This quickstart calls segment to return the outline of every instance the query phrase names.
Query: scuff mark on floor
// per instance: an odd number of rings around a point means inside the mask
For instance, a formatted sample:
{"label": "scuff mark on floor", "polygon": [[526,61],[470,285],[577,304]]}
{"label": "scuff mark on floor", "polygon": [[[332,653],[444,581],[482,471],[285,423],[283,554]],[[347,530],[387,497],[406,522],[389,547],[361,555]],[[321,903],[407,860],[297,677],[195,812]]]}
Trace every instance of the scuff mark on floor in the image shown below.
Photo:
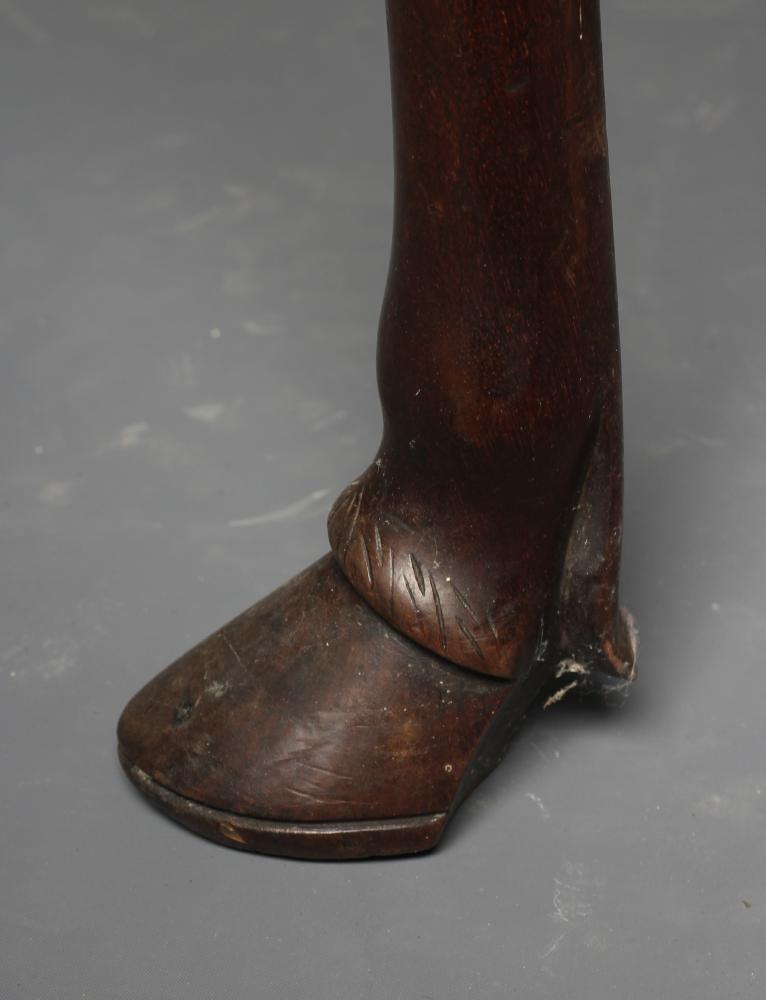
{"label": "scuff mark on floor", "polygon": [[41,502],[47,506],[66,506],[71,502],[73,486],[70,482],[62,481],[51,481],[43,485],[38,495]]}
{"label": "scuff mark on floor", "polygon": [[149,429],[149,425],[144,422],[139,422],[127,425],[120,430],[112,445],[113,449],[127,449],[139,446],[142,442],[144,435],[148,433]]}
{"label": "scuff mark on floor", "polygon": [[258,515],[230,520],[228,523],[230,527],[237,528],[250,527],[287,520],[297,517],[307,511],[315,504],[326,497],[329,492],[326,488],[314,491],[306,497],[280,508]]}
{"label": "scuff mark on floor", "polygon": [[184,407],[184,413],[191,419],[208,424],[214,424],[220,421],[226,410],[226,405],[219,403],[208,403],[195,406]]}
{"label": "scuff mark on floor", "polygon": [[546,820],[550,818],[550,814],[540,797],[530,792],[524,793],[525,797],[536,804],[540,811],[542,819]]}

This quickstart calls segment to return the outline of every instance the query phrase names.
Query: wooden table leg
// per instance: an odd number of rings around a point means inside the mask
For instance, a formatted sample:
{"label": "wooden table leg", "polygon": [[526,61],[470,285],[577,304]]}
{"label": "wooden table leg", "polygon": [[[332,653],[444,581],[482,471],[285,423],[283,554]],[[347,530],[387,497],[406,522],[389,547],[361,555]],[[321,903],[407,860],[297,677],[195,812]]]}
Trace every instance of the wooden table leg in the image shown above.
{"label": "wooden table leg", "polygon": [[396,162],[396,205],[392,259],[379,330],[378,375],[386,428],[373,464],[339,497],[328,518],[332,553],[203,642],[147,685],[126,708],[119,726],[121,757],[131,779],[161,808],[194,830],[233,847],[307,857],[348,857],[415,852],[434,846],[457,805],[503,755],[511,733],[538,694],[548,687],[551,701],[599,673],[623,683],[634,677],[637,644],[634,624],[617,600],[622,510],[622,423],[617,307],[597,0],[388,0]]}

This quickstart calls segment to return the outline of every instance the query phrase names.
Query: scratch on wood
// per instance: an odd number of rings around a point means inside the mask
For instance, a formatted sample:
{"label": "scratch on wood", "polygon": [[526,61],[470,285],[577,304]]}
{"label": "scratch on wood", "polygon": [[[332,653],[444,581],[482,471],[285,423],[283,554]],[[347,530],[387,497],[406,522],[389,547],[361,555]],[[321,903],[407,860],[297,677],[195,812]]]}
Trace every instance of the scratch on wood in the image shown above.
{"label": "scratch on wood", "polygon": [[246,839],[238,832],[236,828],[229,824],[223,823],[218,826],[220,831],[228,840],[232,840],[244,845],[247,843]]}
{"label": "scratch on wood", "polygon": [[421,596],[425,596],[426,591],[425,586],[425,582],[423,572],[419,562],[413,553],[410,553],[410,562]]}
{"label": "scratch on wood", "polygon": [[415,528],[408,524],[396,515],[390,512],[387,512],[384,517],[385,521],[393,525],[410,534],[415,533]]}
{"label": "scratch on wood", "polygon": [[320,773],[325,774],[342,781],[352,782],[354,780],[352,776],[338,772],[336,772],[329,768],[303,761],[301,763],[303,767]]}
{"label": "scratch on wood", "polygon": [[453,583],[452,585],[454,593],[466,611],[477,625],[481,622],[476,613],[471,606],[467,599]]}
{"label": "scratch on wood", "polygon": [[343,559],[346,556],[354,534],[358,520],[360,512],[362,500],[364,493],[363,487],[356,496],[355,508],[346,536],[342,551]]}
{"label": "scratch on wood", "polygon": [[235,646],[231,641],[224,630],[221,634],[224,641],[240,666],[246,670],[246,666]]}
{"label": "scratch on wood", "polygon": [[578,686],[579,681],[575,680],[557,691],[546,700],[542,708],[545,710],[562,700],[566,695],[570,691]]}
{"label": "scratch on wood", "polygon": [[356,805],[358,800],[349,800],[338,797],[326,795],[327,794],[319,795],[314,794],[289,786],[285,786],[285,790],[290,794],[322,805]]}
{"label": "scratch on wood", "polygon": [[441,647],[444,653],[447,648],[447,642],[443,609],[437,587],[432,573],[429,570],[429,579],[438,621]]}
{"label": "scratch on wood", "polygon": [[488,624],[495,640],[495,641],[499,643],[499,636],[497,628],[492,615],[490,612],[487,617]]}
{"label": "scratch on wood", "polygon": [[460,618],[456,619],[458,627],[474,651],[484,663],[485,658],[480,646],[476,638],[465,625]]}
{"label": "scratch on wood", "polygon": [[421,614],[421,609],[419,608],[413,591],[408,580],[405,577],[404,580],[405,586],[415,611],[418,616],[422,615]]}
{"label": "scratch on wood", "polygon": [[383,566],[384,557],[382,540],[377,523],[374,526],[374,539],[376,555],[379,566]]}
{"label": "scratch on wood", "polygon": [[363,534],[360,533],[359,537],[369,586],[371,587],[374,585],[372,564],[369,551],[366,540]]}
{"label": "scratch on wood", "polygon": [[298,797],[322,804],[324,804],[324,798],[311,793],[299,790],[288,785],[283,786],[287,792]]}
{"label": "scratch on wood", "polygon": [[395,554],[392,547],[390,550],[390,581],[389,604],[392,616],[394,612],[395,582]]}

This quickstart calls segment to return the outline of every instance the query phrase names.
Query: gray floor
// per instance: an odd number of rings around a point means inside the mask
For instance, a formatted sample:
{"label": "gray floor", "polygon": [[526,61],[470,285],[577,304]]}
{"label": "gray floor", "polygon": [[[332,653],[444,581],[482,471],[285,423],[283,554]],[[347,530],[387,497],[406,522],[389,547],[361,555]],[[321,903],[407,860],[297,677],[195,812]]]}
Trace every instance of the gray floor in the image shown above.
{"label": "gray floor", "polygon": [[314,865],[238,854],[196,840],[147,807],[122,777],[114,757],[114,725],[124,702],[155,670],[326,550],[324,516],[332,498],[370,459],[380,432],[373,368],[374,336],[389,246],[392,178],[385,22],[382,0],[164,0],[0,0],[0,556],[0,997],[78,1000],[273,997],[282,1000],[463,1000],[471,998],[761,999],[766,991],[766,530],[766,340],[763,329],[766,276],[766,123],[764,117],[766,14],[762,0],[603,0],[607,85],[626,386],[627,508],[623,595],[642,623],[641,681],[622,709],[563,703],[532,721],[506,761],[466,804],[438,853],[404,861]]}

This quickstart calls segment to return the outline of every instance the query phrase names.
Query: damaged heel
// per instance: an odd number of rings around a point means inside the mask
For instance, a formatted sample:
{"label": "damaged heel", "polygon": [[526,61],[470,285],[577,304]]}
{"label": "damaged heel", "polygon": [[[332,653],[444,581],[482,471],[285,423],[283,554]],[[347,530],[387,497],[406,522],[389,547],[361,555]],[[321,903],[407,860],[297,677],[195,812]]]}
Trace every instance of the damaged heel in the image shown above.
{"label": "damaged heel", "polygon": [[595,430],[591,453],[575,507],[563,564],[558,615],[559,648],[561,659],[555,676],[563,685],[546,701],[546,707],[561,699],[563,687],[597,688],[609,698],[622,691],[635,679],[638,650],[638,633],[633,616],[619,604],[619,569],[622,535],[622,511],[623,495],[621,406],[614,400],[602,413]]}

